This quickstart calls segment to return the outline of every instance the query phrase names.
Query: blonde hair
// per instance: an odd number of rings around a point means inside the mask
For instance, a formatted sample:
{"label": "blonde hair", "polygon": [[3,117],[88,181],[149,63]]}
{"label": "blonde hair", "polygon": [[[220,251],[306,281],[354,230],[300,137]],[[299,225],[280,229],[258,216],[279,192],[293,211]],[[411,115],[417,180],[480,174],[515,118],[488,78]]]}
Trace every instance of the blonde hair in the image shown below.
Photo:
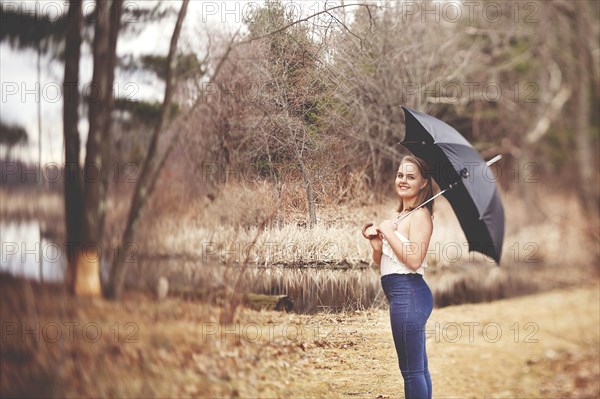
{"label": "blonde hair", "polygon": [[[400,164],[405,163],[410,163],[416,165],[419,172],[423,178],[427,181],[427,185],[421,190],[417,196],[417,207],[433,197],[433,192],[432,177],[430,171],[426,162],[420,158],[410,155],[406,155],[401,159]],[[402,198],[400,198],[399,204],[395,211],[400,212],[404,211],[404,206]],[[431,215],[433,216],[433,201],[430,201],[424,206],[429,210]],[[407,209],[412,211],[416,207],[411,207]]]}

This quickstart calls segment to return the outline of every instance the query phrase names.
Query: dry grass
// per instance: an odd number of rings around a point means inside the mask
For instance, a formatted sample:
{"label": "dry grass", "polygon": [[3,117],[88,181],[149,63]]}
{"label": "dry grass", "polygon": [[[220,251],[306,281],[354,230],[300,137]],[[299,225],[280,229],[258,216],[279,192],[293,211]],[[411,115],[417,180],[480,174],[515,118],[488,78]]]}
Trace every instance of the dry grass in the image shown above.
{"label": "dry grass", "polygon": [[[3,334],[0,362],[0,396],[7,397],[280,397],[302,396],[303,384],[297,384],[311,369],[297,370],[295,366],[305,363],[303,353],[310,348],[317,348],[324,333],[310,317],[240,309],[231,324],[221,326],[218,322],[219,308],[177,299],[156,302],[143,294],[129,291],[120,303],[82,298],[74,302],[61,288],[13,279],[4,275],[0,281],[3,326],[11,328],[11,334]],[[313,397],[327,396],[327,384],[313,385]],[[63,335],[55,340],[58,329]],[[28,335],[24,330],[35,331]]]}
{"label": "dry grass", "polygon": [[[159,302],[136,291],[128,291],[121,302],[70,298],[58,287],[46,286],[2,276],[0,280],[0,306],[4,331],[0,360],[0,397],[211,397],[275,398],[286,397],[346,397],[350,396],[393,397],[403,390],[393,346],[387,312],[379,310],[334,314],[323,312],[315,316],[293,315],[240,308],[231,324],[218,325],[219,307],[172,298]],[[517,397],[540,398],[556,397],[591,398],[600,394],[598,358],[598,281],[584,286],[487,304],[455,306],[434,310],[428,322],[428,356],[436,397]],[[501,341],[489,341],[496,336],[497,329],[483,330],[489,323],[496,323],[502,331]],[[62,337],[52,342],[55,334],[51,323],[61,326]],[[8,325],[22,329],[6,335]],[[67,326],[72,326],[73,339],[69,338]],[[35,331],[39,333],[24,333],[24,328]],[[102,330],[102,336],[97,338],[96,329]],[[476,326],[472,332],[466,322]],[[457,343],[457,327],[461,335]]]}
{"label": "dry grass", "polygon": [[[256,225],[270,218],[267,229],[261,233],[255,250],[251,251],[251,262],[260,265],[273,265],[342,264],[357,265],[370,262],[370,245],[360,234],[360,229],[365,222],[377,222],[390,217],[395,204],[394,200],[367,206],[340,205],[317,209],[319,224],[312,228],[307,227],[307,215],[298,213],[293,206],[284,207],[285,194],[278,203],[274,188],[264,183],[253,188],[234,185],[227,186],[215,201],[208,203],[204,200],[188,203],[186,214],[179,217],[171,215],[152,219],[152,229],[144,229],[139,243],[146,256],[176,254],[209,261],[236,262],[243,252],[243,247],[256,235]],[[541,263],[548,265],[589,265],[599,258],[598,233],[593,231],[594,221],[587,220],[579,208],[576,198],[555,193],[544,195],[545,203],[539,205],[548,216],[543,222],[528,222],[528,212],[516,193],[503,193],[506,217],[506,229],[502,259],[502,266],[520,265],[526,267]],[[438,199],[436,203],[434,230],[427,259],[431,268],[452,268],[467,264],[494,264],[478,253],[468,253],[465,237],[451,208],[445,199]]]}
{"label": "dry grass", "polygon": [[[225,187],[218,197],[212,202],[204,198],[189,203],[184,211],[176,217],[171,214],[160,215],[152,220],[152,228],[142,230],[139,240],[141,253],[146,256],[175,254],[209,262],[238,263],[246,257],[248,245],[257,233],[257,226],[266,221],[267,228],[261,233],[255,247],[250,253],[251,262],[258,265],[360,264],[369,259],[369,247],[360,234],[364,218],[350,208],[345,206],[334,210],[318,210],[321,219],[316,227],[308,228],[306,214],[299,213],[296,200],[290,199],[290,190],[284,188],[279,199],[275,188],[265,183],[252,186],[232,184]],[[365,208],[361,211],[368,216],[372,210]]]}

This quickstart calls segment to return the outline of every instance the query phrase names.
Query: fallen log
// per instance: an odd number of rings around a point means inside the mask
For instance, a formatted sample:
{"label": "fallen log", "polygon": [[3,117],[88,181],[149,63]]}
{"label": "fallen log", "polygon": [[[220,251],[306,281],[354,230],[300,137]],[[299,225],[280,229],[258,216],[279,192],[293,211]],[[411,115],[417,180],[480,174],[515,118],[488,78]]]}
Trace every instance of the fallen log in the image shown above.
{"label": "fallen log", "polygon": [[274,295],[256,294],[250,293],[245,295],[244,300],[244,304],[248,307],[257,310],[272,310],[290,312],[293,308],[293,302],[292,298],[286,295]]}
{"label": "fallen log", "polygon": [[[272,295],[248,293],[244,295],[242,301],[245,306],[255,310],[271,310],[288,312],[292,311],[294,306],[293,299],[286,295]],[[210,290],[210,291],[191,288],[172,288],[167,290],[169,296],[177,297],[187,301],[206,301],[216,303],[221,303],[224,299],[224,290]]]}

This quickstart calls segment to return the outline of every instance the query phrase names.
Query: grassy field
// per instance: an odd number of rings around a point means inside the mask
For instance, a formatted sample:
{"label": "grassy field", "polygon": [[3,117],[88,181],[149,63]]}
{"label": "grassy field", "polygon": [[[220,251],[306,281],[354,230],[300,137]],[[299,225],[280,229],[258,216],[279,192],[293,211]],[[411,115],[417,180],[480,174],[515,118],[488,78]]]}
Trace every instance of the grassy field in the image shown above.
{"label": "grassy field", "polygon": [[[171,298],[159,302],[141,293],[129,291],[122,302],[70,298],[58,287],[44,286],[3,276],[1,282],[2,343],[0,361],[0,392],[2,397],[228,397],[402,398],[403,387],[385,309],[304,315],[238,308],[232,324],[218,324],[220,308],[203,303]],[[577,288],[557,289],[544,293],[486,303],[452,306],[434,310],[427,325],[427,345],[435,398],[595,398],[600,395],[599,344],[600,286],[597,279]]]}

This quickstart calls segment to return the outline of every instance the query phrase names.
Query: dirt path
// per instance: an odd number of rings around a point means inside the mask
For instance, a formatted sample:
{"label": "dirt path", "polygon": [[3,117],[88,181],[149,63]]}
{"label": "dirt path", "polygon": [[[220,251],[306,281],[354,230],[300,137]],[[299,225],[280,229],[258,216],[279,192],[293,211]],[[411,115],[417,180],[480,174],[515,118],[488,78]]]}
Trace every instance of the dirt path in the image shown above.
{"label": "dirt path", "polygon": [[[592,285],[584,288],[568,289],[489,303],[448,307],[434,310],[427,325],[427,343],[434,398],[471,398],[598,397],[600,393],[599,339],[600,317],[599,285]],[[329,347],[324,347],[316,365],[315,381],[307,382],[306,387],[317,386],[326,380],[330,397],[403,397],[403,387],[391,336],[387,312],[359,313],[347,318],[323,320],[322,329],[332,332],[327,339]]]}

